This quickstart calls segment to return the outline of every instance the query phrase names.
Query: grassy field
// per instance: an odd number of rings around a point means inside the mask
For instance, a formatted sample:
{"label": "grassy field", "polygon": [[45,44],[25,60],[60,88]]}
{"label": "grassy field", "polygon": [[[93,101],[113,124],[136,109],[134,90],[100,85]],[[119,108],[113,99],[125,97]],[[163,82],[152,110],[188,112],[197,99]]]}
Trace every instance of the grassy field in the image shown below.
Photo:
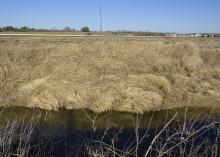
{"label": "grassy field", "polygon": [[96,112],[103,112],[113,110],[140,113],[147,111],[181,107],[184,106],[220,106],[220,38],[140,38],[130,39],[113,37],[91,38],[49,37],[0,37],[0,104],[8,106],[23,106],[31,108],[39,108],[49,110],[59,110],[59,108],[74,109],[86,108]]}

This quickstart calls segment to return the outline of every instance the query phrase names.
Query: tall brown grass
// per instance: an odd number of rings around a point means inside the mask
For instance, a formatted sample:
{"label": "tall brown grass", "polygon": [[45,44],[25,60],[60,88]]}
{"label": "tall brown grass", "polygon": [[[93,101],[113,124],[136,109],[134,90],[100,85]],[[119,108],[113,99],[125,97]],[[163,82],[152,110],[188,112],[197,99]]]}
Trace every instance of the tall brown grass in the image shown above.
{"label": "tall brown grass", "polygon": [[[0,42],[0,103],[5,104],[26,106],[32,108],[40,108],[50,110],[57,110],[61,108],[71,109],[86,108],[96,112],[102,112],[111,110],[141,113],[152,110],[159,110],[165,108],[173,108],[182,106],[199,105],[201,98],[212,96],[216,100],[215,104],[219,104],[220,88],[220,39],[216,38],[212,39],[174,38],[159,38],[133,39],[111,38],[52,38],[30,37],[26,38],[12,37],[1,37]],[[211,105],[207,103],[204,105]]]}

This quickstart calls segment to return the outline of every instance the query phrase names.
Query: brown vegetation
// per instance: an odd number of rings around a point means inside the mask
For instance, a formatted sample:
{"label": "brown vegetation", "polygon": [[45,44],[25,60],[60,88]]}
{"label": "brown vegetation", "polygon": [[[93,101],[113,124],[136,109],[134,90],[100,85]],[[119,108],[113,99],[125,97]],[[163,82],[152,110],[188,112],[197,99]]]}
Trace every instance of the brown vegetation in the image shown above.
{"label": "brown vegetation", "polygon": [[[50,38],[30,37],[26,38],[12,37],[1,37],[0,42],[0,104],[27,106],[31,108],[40,108],[50,110],[57,110],[60,108],[73,109],[86,108],[96,112],[102,112],[111,110],[141,113],[152,110],[158,110],[166,108],[173,108],[191,105],[200,106],[200,98],[204,99],[212,97],[216,104],[220,104],[220,39],[216,38],[211,39],[189,38],[148,38],[144,39],[100,38]],[[211,105],[208,100],[204,105]]]}

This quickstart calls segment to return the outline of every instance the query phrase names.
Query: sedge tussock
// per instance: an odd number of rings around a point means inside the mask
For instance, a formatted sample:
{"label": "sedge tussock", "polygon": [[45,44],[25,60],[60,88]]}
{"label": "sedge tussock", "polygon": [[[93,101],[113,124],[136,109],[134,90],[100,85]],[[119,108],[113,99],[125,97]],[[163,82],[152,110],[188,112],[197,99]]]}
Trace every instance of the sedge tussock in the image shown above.
{"label": "sedge tussock", "polygon": [[0,96],[1,100],[7,100],[7,105],[17,105],[26,106],[32,108],[40,108],[50,110],[59,110],[59,108],[74,109],[86,108],[96,112],[103,112],[111,110],[141,113],[148,111],[192,105],[196,98],[214,96],[219,100],[220,86],[220,48],[219,39],[183,39],[179,38],[131,39],[109,38],[78,38],[74,39],[62,38],[52,40],[41,38],[31,38],[27,39],[16,37],[5,37],[0,46]]}

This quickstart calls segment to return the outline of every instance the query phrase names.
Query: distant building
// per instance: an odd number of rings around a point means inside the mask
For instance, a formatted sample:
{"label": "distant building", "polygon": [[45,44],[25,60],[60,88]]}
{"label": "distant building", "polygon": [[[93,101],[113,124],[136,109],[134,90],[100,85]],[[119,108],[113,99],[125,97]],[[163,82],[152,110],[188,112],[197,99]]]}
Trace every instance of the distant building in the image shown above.
{"label": "distant building", "polygon": [[175,37],[177,37],[177,34],[175,33],[169,33],[167,34],[166,35],[166,36]]}
{"label": "distant building", "polygon": [[195,37],[202,37],[204,35],[200,34],[195,34]]}

